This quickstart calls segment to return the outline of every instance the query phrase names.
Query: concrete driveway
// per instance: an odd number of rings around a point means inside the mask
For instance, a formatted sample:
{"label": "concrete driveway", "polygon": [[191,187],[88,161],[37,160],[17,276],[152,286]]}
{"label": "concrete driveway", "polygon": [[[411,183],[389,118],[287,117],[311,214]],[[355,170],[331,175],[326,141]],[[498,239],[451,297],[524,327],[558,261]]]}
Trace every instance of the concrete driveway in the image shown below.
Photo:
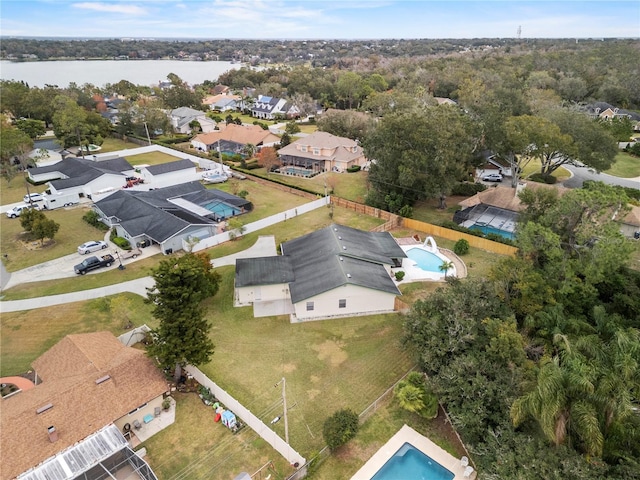
{"label": "concrete driveway", "polygon": [[633,188],[640,189],[640,177],[634,178],[622,178],[609,175],[605,173],[598,173],[586,167],[581,167],[570,165],[563,165],[563,167],[570,171],[573,176],[561,183],[566,187],[571,188],[581,188],[585,180],[590,180],[601,181],[606,184],[612,185],[616,185]]}

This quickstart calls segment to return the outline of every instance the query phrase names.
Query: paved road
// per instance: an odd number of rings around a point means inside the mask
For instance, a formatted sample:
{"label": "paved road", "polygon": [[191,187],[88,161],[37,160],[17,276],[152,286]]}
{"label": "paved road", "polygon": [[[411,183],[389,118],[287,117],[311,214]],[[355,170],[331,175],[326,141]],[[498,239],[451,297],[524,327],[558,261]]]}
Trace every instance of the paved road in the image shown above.
{"label": "paved road", "polygon": [[[94,289],[57,295],[20,300],[0,302],[0,312],[7,312],[28,310],[104,297],[126,292],[130,292],[146,297],[147,289],[153,287],[153,280],[151,276]],[[237,258],[247,258],[277,255],[274,236],[260,236],[254,245],[243,251],[223,257],[213,259],[211,263],[215,267],[230,265],[234,265]],[[34,281],[48,279],[55,274],[55,263],[61,259],[57,259],[42,267],[36,266],[26,270],[33,269],[34,275],[38,276]],[[69,275],[60,271],[57,278],[63,278]],[[106,270],[104,268],[92,273],[97,274]],[[10,286],[19,284],[17,280]],[[16,271],[11,277],[12,282],[14,278]],[[111,269],[118,267],[113,265]],[[71,276],[77,275],[72,272]],[[139,258],[131,261],[137,261]],[[152,247],[143,250],[148,250]]]}
{"label": "paved road", "polygon": [[597,173],[585,167],[579,167],[568,165],[564,165],[562,166],[572,173],[572,177],[564,181],[563,185],[569,188],[580,188],[585,180],[592,180],[601,181],[607,184],[614,185],[618,185],[633,188],[640,189],[640,177],[626,179],[609,175],[604,173]]}

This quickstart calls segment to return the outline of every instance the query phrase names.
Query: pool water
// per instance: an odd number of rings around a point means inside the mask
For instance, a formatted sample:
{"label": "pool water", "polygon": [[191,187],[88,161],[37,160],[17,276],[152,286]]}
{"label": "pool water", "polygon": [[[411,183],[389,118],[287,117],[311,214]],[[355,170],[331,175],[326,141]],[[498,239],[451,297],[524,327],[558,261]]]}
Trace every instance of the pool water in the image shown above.
{"label": "pool water", "polygon": [[485,234],[492,233],[499,235],[505,238],[513,240],[516,236],[511,232],[501,230],[494,227],[483,225],[474,225],[469,228],[472,230],[476,230],[480,231]]}
{"label": "pool water", "polygon": [[408,258],[414,261],[420,269],[430,272],[441,272],[440,267],[443,263],[443,259],[437,255],[421,248],[412,248],[406,252]]}
{"label": "pool water", "polygon": [[311,173],[309,170],[300,168],[292,167],[287,167],[283,170],[287,173],[291,175],[299,175],[307,177],[311,175]]}
{"label": "pool water", "polygon": [[227,218],[240,214],[240,210],[229,205],[219,202],[214,202],[203,205],[203,207],[215,214],[219,217],[223,218]]}
{"label": "pool water", "polygon": [[409,443],[405,443],[383,466],[370,480],[453,480],[454,474]]}

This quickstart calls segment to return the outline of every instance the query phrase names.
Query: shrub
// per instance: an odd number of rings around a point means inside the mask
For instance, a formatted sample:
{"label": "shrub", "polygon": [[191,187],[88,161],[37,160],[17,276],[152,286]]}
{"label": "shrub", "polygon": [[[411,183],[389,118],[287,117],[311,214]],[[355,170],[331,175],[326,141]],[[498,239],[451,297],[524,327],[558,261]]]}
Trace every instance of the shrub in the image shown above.
{"label": "shrub", "polygon": [[465,182],[454,185],[451,191],[451,195],[464,196],[469,197],[474,195],[479,192],[486,190],[486,185],[479,183],[474,183]]}
{"label": "shrub", "polygon": [[130,242],[126,239],[125,238],[116,236],[112,239],[111,239],[116,245],[125,250],[130,250],[131,248]]}
{"label": "shrub", "polygon": [[395,279],[398,281],[402,281],[405,275],[405,272],[403,271],[399,271],[395,272]]}
{"label": "shrub", "polygon": [[543,175],[540,173],[534,173],[527,178],[530,180],[538,183],[555,184],[557,180],[554,176],[549,175]]}
{"label": "shrub", "polygon": [[359,428],[358,415],[350,409],[337,410],[336,412],[324,422],[323,429],[323,436],[325,441],[332,451],[345,444],[356,435]]}
{"label": "shrub", "polygon": [[100,221],[100,216],[94,210],[90,210],[82,217],[84,221],[102,231],[106,231],[110,228]]}
{"label": "shrub", "polygon": [[465,239],[460,239],[455,243],[453,251],[458,255],[464,255],[468,253],[469,249],[469,242]]}
{"label": "shrub", "polygon": [[352,173],[357,172],[361,170],[361,166],[357,165],[353,165],[353,166],[347,168],[347,172]]}

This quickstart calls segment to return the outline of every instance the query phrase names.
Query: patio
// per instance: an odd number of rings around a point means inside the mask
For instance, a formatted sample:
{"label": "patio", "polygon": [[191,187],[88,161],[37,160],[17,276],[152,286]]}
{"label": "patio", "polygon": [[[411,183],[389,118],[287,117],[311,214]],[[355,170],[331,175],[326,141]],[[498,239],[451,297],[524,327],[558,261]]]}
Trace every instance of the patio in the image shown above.
{"label": "patio", "polygon": [[168,410],[161,409],[159,416],[154,416],[148,423],[140,422],[140,429],[136,428],[132,425],[130,432],[124,437],[128,439],[131,448],[135,448],[146,440],[169,426],[175,422],[175,416],[176,402],[172,397],[168,397],[171,404]]}

